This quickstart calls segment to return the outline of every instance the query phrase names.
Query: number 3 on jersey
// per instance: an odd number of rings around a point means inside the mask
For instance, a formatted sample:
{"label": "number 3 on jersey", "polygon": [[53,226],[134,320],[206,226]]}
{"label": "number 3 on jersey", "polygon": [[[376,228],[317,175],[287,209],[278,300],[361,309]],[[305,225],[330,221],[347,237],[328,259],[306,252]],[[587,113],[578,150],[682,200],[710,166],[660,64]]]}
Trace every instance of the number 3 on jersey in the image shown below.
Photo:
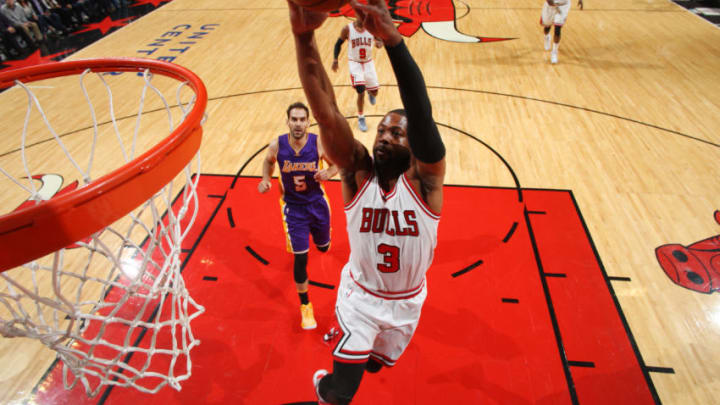
{"label": "number 3 on jersey", "polygon": [[395,246],[389,245],[383,243],[377,246],[378,253],[382,255],[384,260],[382,263],[378,263],[377,266],[378,271],[385,273],[393,273],[399,271],[399,247]]}

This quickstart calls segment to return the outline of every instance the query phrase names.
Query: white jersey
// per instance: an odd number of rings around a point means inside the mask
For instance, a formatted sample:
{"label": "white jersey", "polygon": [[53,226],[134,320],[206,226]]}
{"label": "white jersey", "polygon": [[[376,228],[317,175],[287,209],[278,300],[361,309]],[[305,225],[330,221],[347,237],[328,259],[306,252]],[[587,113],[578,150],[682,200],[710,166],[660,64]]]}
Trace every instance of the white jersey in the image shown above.
{"label": "white jersey", "polygon": [[355,62],[367,62],[372,61],[372,48],[374,37],[371,33],[366,30],[361,32],[357,31],[353,23],[349,23],[349,30],[348,43],[349,41],[348,56],[349,60]]}
{"label": "white jersey", "polygon": [[404,299],[418,294],[424,287],[426,272],[432,263],[437,240],[437,232],[440,216],[429,209],[403,173],[398,179],[394,188],[388,194],[382,190],[375,175],[371,175],[363,184],[351,202],[345,206],[347,221],[347,228],[351,252],[349,261],[345,267],[356,284],[373,295],[388,299]]}

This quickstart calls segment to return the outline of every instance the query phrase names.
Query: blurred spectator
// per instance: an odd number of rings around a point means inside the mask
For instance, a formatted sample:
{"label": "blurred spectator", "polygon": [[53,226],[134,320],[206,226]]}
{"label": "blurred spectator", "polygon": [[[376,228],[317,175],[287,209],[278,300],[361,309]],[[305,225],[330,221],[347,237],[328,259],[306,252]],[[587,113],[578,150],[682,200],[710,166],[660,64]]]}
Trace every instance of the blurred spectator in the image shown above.
{"label": "blurred spectator", "polygon": [[[19,56],[23,54],[23,50],[18,41],[20,35],[13,25],[12,21],[3,14],[5,13],[0,13],[0,33],[3,45],[7,51],[14,50],[17,54]],[[9,54],[5,56],[10,56]]]}
{"label": "blurred spectator", "polygon": [[47,12],[51,14],[56,15],[61,19],[62,24],[66,27],[66,32],[73,28],[77,27],[82,20],[80,16],[75,17],[72,7],[64,7],[56,0],[29,0],[37,12],[44,14]]}
{"label": "blurred spectator", "polygon": [[50,33],[54,33],[60,36],[64,36],[68,30],[62,22],[60,16],[51,12],[50,10],[37,0],[18,0],[19,4],[26,10],[26,15],[30,14],[38,24],[41,30],[45,36]]}
{"label": "blurred spectator", "polygon": [[[29,45],[36,47],[43,40],[43,36],[39,29],[38,24],[27,19],[25,10],[13,0],[5,0],[5,4],[0,9],[0,11],[12,22],[14,29],[23,31],[26,35],[24,37],[26,41],[30,41]],[[32,39],[31,30],[34,35],[34,40]]]}

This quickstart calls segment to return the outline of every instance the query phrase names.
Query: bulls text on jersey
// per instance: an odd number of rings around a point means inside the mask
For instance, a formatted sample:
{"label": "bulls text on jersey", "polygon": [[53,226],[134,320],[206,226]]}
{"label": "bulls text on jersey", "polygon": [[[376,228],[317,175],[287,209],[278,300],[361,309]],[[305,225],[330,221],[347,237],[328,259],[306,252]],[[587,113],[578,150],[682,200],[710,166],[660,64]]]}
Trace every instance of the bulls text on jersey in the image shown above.
{"label": "bulls text on jersey", "polygon": [[360,38],[355,38],[351,40],[351,45],[353,48],[359,46],[372,46],[372,38],[370,37],[358,37]]}
{"label": "bulls text on jersey", "polygon": [[364,207],[362,210],[362,218],[359,232],[386,233],[391,236],[418,236],[418,225],[416,221],[416,214],[414,210],[404,210],[402,213],[397,210],[390,210],[386,208],[374,208]]}

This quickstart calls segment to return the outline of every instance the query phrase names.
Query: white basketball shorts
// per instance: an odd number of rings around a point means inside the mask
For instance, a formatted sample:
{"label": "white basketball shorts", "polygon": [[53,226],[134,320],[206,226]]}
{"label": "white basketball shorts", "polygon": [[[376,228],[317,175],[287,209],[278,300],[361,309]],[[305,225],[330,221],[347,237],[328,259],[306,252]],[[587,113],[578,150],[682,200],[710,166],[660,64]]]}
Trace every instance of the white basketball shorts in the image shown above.
{"label": "white basketball shorts", "polygon": [[370,356],[388,366],[393,366],[409,344],[418,324],[421,313],[421,309],[427,295],[427,289],[425,285],[417,295],[407,299],[387,299],[376,296],[356,284],[349,275],[349,267],[345,266],[342,272],[336,303],[336,319],[341,332],[333,351],[334,360],[347,363],[365,363]]}
{"label": "white basketball shorts", "polygon": [[546,27],[551,25],[560,26],[564,25],[568,16],[571,6],[571,2],[567,1],[565,4],[553,6],[549,6],[547,2],[544,2],[543,5],[541,17],[541,24]]}
{"label": "white basketball shorts", "polygon": [[351,78],[351,82],[353,87],[364,85],[367,90],[374,90],[379,88],[379,85],[377,75],[373,61],[363,62],[357,62],[349,60],[349,70]]}

